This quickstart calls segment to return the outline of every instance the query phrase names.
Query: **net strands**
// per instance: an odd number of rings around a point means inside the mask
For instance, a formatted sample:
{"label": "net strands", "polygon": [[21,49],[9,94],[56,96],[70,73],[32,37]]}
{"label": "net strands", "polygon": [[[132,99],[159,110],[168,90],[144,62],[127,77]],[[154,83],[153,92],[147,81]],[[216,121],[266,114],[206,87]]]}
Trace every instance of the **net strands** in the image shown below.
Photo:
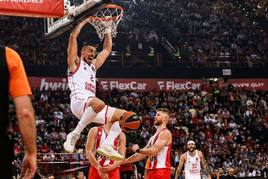
{"label": "net strands", "polygon": [[116,37],[117,33],[117,27],[123,16],[123,11],[121,8],[113,7],[106,7],[102,9],[97,11],[94,15],[89,17],[89,21],[94,27],[95,28],[99,38],[102,41],[104,37],[107,32],[111,32],[111,34],[112,38]]}

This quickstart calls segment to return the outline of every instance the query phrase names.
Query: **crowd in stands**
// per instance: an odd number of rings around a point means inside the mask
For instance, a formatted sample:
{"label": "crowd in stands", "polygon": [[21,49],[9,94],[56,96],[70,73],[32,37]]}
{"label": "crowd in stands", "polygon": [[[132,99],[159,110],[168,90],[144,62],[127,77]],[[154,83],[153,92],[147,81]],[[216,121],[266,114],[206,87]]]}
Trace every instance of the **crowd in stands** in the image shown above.
{"label": "crowd in stands", "polygon": [[[132,23],[133,19],[137,19],[136,24],[134,21],[133,25],[142,24],[147,23],[146,18],[140,18],[143,16],[148,17],[150,27],[156,30],[158,34],[160,34],[169,40],[173,44],[177,46],[180,51],[182,56],[182,60],[192,62],[198,66],[206,66],[217,67],[222,65],[227,66],[238,64],[245,64],[250,67],[261,66],[267,63],[267,32],[262,31],[257,25],[253,23],[243,14],[241,14],[234,6],[232,1],[221,1],[185,0],[179,2],[175,1],[170,1],[158,0],[152,1],[148,1],[142,1],[137,5],[139,10],[135,10],[130,22]],[[133,18],[138,14],[138,18]]]}
{"label": "crowd in stands", "polygon": [[[128,0],[120,1],[126,10],[124,18],[118,28],[118,36],[114,41],[114,46],[113,50],[123,53],[132,54],[149,54],[154,55],[158,53],[162,54],[163,61],[171,60],[175,56],[182,63],[189,63],[193,67],[219,67],[223,66],[256,67],[260,67],[267,65],[268,53],[268,41],[267,32],[263,31],[260,27],[243,14],[236,9],[232,1],[184,0],[178,2],[174,0],[169,1],[159,0],[134,1]],[[1,29],[0,31],[1,43],[13,47],[20,52],[26,64],[47,65],[61,65],[66,63],[66,53],[68,38],[68,33],[55,39],[44,39],[44,19],[10,17],[0,16],[0,23]],[[85,33],[79,37],[80,44],[93,40],[100,44],[93,29],[84,30]],[[247,0],[250,5],[259,7],[257,1]],[[168,51],[171,47],[164,45],[168,42],[174,47],[172,52]],[[79,1],[72,1],[72,4],[82,3]],[[140,57],[139,60],[144,60],[145,57]]]}
{"label": "crowd in stands", "polygon": [[17,50],[21,56],[25,64],[30,65],[59,65],[65,63],[66,55],[66,51],[67,47],[65,41],[63,42],[61,38],[54,40],[44,40],[44,19],[30,18],[18,17],[0,16],[0,34],[1,44],[11,47]]}
{"label": "crowd in stands", "polygon": [[[181,154],[186,151],[186,144],[187,140],[191,139],[195,141],[199,150],[203,151],[211,169],[214,172],[222,173],[225,169],[231,168],[235,171],[235,175],[240,177],[247,176],[260,176],[268,165],[268,140],[268,93],[263,91],[252,91],[245,89],[237,89],[225,82],[207,82],[205,79],[199,90],[161,92],[153,91],[147,92],[119,91],[116,89],[109,91],[98,91],[98,96],[109,105],[129,110],[134,111],[143,118],[143,123],[139,131],[127,134],[127,146],[137,142],[143,147],[155,130],[153,127],[153,117],[157,108],[162,107],[169,108],[172,112],[172,116],[169,122],[169,128],[172,132],[173,137],[172,154],[172,164],[175,168],[178,165]],[[68,133],[74,128],[78,121],[70,112],[69,103],[69,91],[39,91],[37,88],[34,92],[34,106],[36,114],[37,133],[38,135],[37,142],[40,155],[38,162],[51,161],[64,161],[69,158],[64,155],[55,155],[55,153],[60,153],[64,152],[62,147]],[[11,122],[9,128],[10,133],[16,141],[14,148],[16,159],[14,163],[15,168],[13,172],[18,173],[23,151],[22,142],[18,132],[18,127],[15,119],[15,113],[14,106],[10,105]],[[78,141],[77,146],[79,154],[75,159],[83,163],[86,161],[83,151],[87,134],[87,130],[85,130]],[[144,169],[144,161],[136,163],[139,173],[142,173]]]}
{"label": "crowd in stands", "polygon": [[248,6],[253,8],[254,10],[255,8],[255,15],[258,16],[265,16],[265,17],[268,21],[268,13],[267,15],[268,9],[268,2],[265,0],[246,0],[245,2]]}

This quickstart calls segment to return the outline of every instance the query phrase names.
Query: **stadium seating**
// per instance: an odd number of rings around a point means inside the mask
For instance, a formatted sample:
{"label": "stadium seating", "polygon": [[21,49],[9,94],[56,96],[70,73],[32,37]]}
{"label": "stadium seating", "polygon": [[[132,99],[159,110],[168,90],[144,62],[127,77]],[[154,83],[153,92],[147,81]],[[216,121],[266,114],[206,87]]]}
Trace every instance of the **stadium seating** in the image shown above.
{"label": "stadium seating", "polygon": [[[246,176],[259,175],[264,167],[268,157],[267,153],[268,125],[268,109],[267,104],[268,98],[268,93],[261,91],[251,91],[244,89],[237,89],[230,85],[220,85],[217,82],[213,83],[203,83],[200,90],[191,91],[149,92],[139,93],[132,91],[119,91],[115,89],[111,91],[99,91],[98,96],[108,104],[129,110],[134,111],[139,115],[143,117],[143,126],[139,132],[127,134],[127,144],[140,141],[142,147],[154,131],[152,127],[154,113],[156,108],[165,107],[171,109],[172,113],[169,127],[173,135],[173,148],[172,163],[175,167],[178,163],[179,154],[186,150],[186,142],[189,137],[195,140],[198,148],[204,152],[212,170],[220,168],[234,167],[237,172],[237,176]],[[61,91],[42,91],[36,90],[34,93],[35,100],[34,104],[37,120],[39,158],[39,162],[64,162],[66,166],[70,166],[65,163],[78,161],[84,165],[86,159],[80,155],[76,157],[72,155],[72,160],[66,155],[56,155],[62,157],[55,157],[55,153],[60,153],[64,152],[62,146],[68,132],[73,129],[78,121],[71,113],[69,107],[69,93]],[[18,127],[15,121],[14,106],[10,105],[10,110],[12,114],[9,130],[16,140],[16,163],[20,163],[22,151],[21,139],[18,135]],[[87,132],[85,130],[77,144],[77,148],[83,149],[86,140]],[[139,172],[142,173],[142,162],[137,166]]]}

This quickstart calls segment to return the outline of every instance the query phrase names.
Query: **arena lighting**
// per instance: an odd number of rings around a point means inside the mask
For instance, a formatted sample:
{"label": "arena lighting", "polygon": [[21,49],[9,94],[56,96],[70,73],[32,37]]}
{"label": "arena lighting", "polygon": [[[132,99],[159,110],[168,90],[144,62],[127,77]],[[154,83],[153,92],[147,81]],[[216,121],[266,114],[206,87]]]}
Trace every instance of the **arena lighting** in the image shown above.
{"label": "arena lighting", "polygon": [[210,81],[214,81],[215,82],[219,80],[218,78],[209,78],[206,80]]}
{"label": "arena lighting", "polygon": [[[251,7],[248,5],[242,0],[238,0],[232,1],[230,0],[231,4],[232,2],[236,8],[250,20],[252,24],[254,24],[258,25],[261,29],[262,32],[264,30],[268,32],[268,19],[266,18],[264,13],[258,14],[256,13],[259,8],[260,9],[264,9],[263,5],[260,2],[256,8]],[[257,7],[258,9],[256,9]]]}

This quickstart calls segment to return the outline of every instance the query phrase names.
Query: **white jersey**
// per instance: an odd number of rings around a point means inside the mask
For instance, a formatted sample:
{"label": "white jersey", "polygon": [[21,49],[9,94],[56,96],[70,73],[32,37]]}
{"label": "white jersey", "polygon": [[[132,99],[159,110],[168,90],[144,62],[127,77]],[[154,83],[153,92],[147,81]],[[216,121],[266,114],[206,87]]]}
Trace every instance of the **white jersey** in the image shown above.
{"label": "white jersey", "polygon": [[201,161],[197,150],[195,150],[195,155],[193,156],[190,155],[189,152],[186,152],[186,156],[185,169],[184,168],[185,174],[185,179],[201,179],[201,173],[200,175],[201,169]]}
{"label": "white jersey", "polygon": [[94,65],[92,64],[88,65],[85,61],[81,59],[76,70],[72,73],[68,75],[68,84],[71,91],[70,98],[71,96],[71,100],[74,96],[77,99],[87,99],[90,97],[95,97],[96,89],[96,69]]}

